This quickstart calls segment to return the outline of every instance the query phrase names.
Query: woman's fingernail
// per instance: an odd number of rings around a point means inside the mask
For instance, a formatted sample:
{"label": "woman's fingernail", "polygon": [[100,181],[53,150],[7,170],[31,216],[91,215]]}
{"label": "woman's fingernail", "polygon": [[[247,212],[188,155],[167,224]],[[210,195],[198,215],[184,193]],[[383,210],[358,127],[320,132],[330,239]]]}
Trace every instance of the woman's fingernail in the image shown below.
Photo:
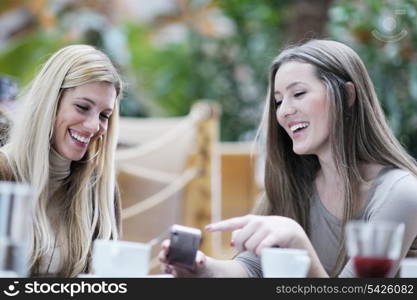
{"label": "woman's fingernail", "polygon": [[206,231],[207,229],[208,231],[212,229],[212,226],[210,225],[206,225],[205,227]]}

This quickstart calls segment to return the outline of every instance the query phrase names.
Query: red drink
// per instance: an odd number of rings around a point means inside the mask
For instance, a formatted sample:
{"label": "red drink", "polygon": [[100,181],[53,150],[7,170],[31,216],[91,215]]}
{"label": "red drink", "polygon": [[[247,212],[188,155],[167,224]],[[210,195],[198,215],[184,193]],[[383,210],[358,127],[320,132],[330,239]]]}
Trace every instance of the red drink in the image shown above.
{"label": "red drink", "polygon": [[388,258],[382,257],[372,257],[354,256],[354,266],[356,270],[359,277],[366,278],[372,277],[377,278],[381,278],[386,277],[391,269],[394,260]]}

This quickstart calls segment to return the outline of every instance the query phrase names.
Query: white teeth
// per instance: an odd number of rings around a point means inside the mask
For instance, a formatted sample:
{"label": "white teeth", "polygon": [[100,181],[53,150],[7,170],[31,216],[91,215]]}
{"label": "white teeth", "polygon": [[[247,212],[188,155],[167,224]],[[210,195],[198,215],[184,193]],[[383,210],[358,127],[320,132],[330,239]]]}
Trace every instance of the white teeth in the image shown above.
{"label": "white teeth", "polygon": [[90,139],[91,138],[88,138],[82,137],[75,133],[71,131],[70,130],[70,135],[77,140],[81,142],[86,144],[89,143]]}
{"label": "white teeth", "polygon": [[307,122],[302,122],[304,123],[299,123],[290,127],[290,129],[293,133],[294,132],[299,129],[301,128],[305,128],[309,126],[309,123]]}

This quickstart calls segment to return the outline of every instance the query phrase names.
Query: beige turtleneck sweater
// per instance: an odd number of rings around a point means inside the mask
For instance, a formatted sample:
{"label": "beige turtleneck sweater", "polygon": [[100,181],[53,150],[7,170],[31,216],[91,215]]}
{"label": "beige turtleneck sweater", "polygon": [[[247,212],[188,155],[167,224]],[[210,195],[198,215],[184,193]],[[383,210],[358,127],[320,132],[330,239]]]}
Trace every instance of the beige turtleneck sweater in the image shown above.
{"label": "beige turtleneck sweater", "polygon": [[72,161],[60,155],[55,149],[51,148],[50,155],[49,179],[50,189],[50,193],[52,194],[56,191],[58,187],[62,185],[69,176],[71,171],[70,169]]}

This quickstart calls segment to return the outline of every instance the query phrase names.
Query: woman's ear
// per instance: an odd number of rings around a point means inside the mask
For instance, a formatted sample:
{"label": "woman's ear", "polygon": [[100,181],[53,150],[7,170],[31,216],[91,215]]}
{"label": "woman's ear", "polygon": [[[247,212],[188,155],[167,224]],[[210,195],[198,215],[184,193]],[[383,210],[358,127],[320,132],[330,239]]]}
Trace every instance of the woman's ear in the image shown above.
{"label": "woman's ear", "polygon": [[350,108],[354,103],[356,99],[356,90],[354,85],[353,82],[349,81],[347,82],[346,83],[346,87],[348,94],[348,99],[347,97],[348,105]]}

